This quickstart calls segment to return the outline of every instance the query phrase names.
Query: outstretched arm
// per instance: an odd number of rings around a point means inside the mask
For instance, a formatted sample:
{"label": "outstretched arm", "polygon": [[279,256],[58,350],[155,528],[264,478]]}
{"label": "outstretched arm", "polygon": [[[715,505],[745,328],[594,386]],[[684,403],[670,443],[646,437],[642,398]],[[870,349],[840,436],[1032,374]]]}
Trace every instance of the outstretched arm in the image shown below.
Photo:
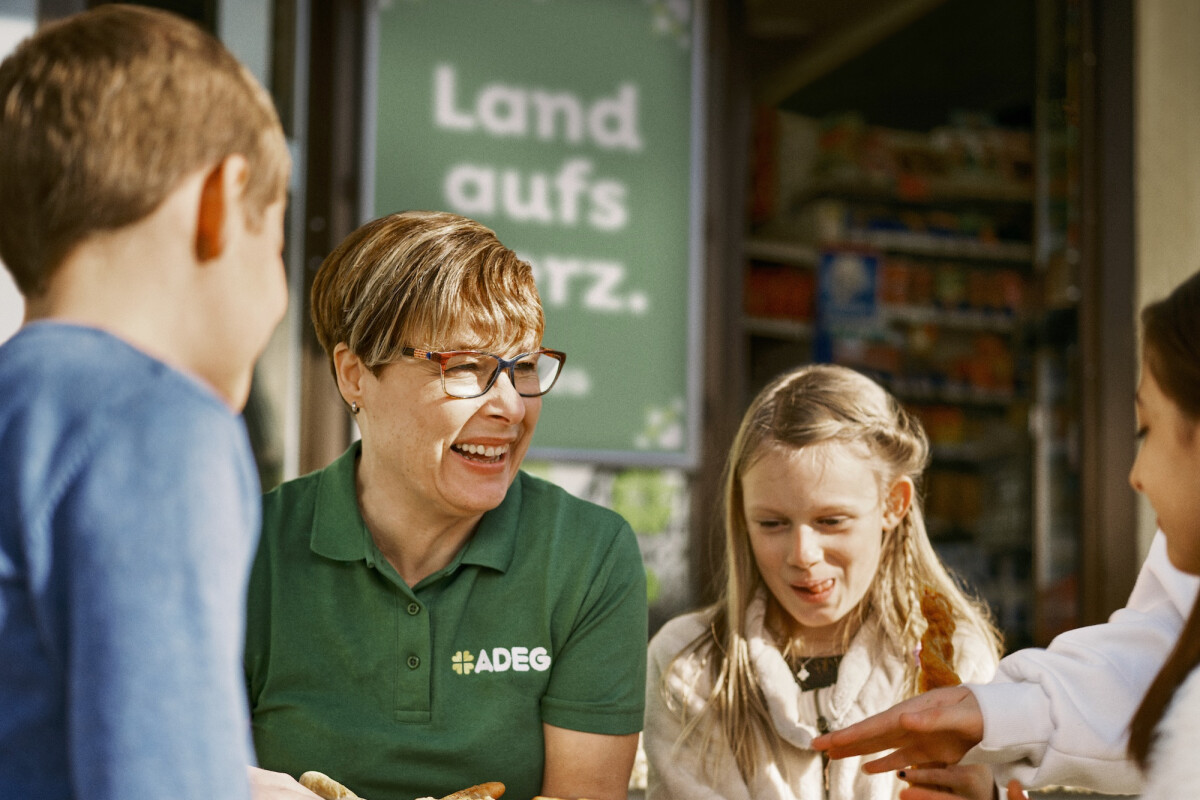
{"label": "outstretched arm", "polygon": [[1001,784],[1014,777],[1025,786],[1067,785],[1118,794],[1138,794],[1142,788],[1142,774],[1126,754],[1129,720],[1177,639],[1196,596],[1199,579],[1176,570],[1167,559],[1163,533],[1157,533],[1127,605],[1113,614],[1107,622],[1061,633],[1045,650],[1021,650],[1004,659],[992,684],[972,688],[986,721],[984,738],[968,760],[992,763]]}
{"label": "outstretched arm", "polygon": [[1071,630],[1057,637],[1046,650],[1030,649],[1019,651],[1002,660],[997,676],[990,684],[939,690],[912,699],[849,728],[817,739],[816,745],[838,757],[896,749],[894,753],[863,766],[871,772],[884,771],[927,761],[958,762],[971,748],[970,760],[991,763],[1001,784],[1015,777],[1025,786],[1067,785],[1121,793],[1138,793],[1142,782],[1139,770],[1125,755],[1128,720],[1179,635],[1185,615],[1196,597],[1198,578],[1176,571],[1168,561],[1161,531],[1154,541],[1127,606],[1115,612],[1107,623]]}
{"label": "outstretched arm", "polygon": [[978,704],[970,690],[962,685],[933,690],[902,702],[887,710],[841,730],[822,735],[813,741],[814,749],[826,751],[833,758],[863,755],[890,749],[895,752],[862,765],[865,772],[879,773],[927,763],[955,764],[973,747],[981,741],[983,734],[983,720]]}

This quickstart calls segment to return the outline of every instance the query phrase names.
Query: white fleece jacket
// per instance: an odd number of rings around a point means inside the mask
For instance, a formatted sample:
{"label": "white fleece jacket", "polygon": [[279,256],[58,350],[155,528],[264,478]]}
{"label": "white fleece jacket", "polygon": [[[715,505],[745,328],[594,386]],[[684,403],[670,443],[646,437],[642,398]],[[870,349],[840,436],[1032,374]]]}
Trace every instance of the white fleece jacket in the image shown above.
{"label": "white fleece jacket", "polygon": [[985,723],[983,740],[963,759],[963,763],[990,763],[1001,787],[1014,777],[1029,789],[1055,785],[1085,788],[1112,794],[1138,794],[1144,780],[1136,765],[1126,757],[1129,722],[1149,685],[1173,647],[1196,598],[1200,579],[1177,570],[1169,563],[1161,531],[1155,537],[1126,607],[1115,612],[1107,623],[1071,630],[1056,637],[1047,649],[1023,649],[1003,659],[991,684],[969,686],[981,706]]}
{"label": "white fleece jacket", "polygon": [[[775,729],[784,746],[785,764],[769,763],[769,751],[763,751],[759,770],[749,785],[742,779],[727,743],[718,737],[711,750],[704,754],[695,735],[680,743],[684,708],[691,719],[699,712],[712,689],[708,671],[695,655],[670,663],[707,628],[709,619],[705,612],[693,612],[670,621],[655,635],[649,646],[646,717],[643,739],[648,769],[647,800],[817,800],[893,800],[905,784],[892,774],[870,776],[861,772],[862,757],[829,762],[827,794],[823,759],[808,746],[818,732],[818,717],[824,717],[831,729],[841,728],[887,708],[903,698],[903,658],[882,645],[876,626],[865,627],[854,639],[840,666],[836,685],[802,693],[782,655],[762,629],[765,604],[761,597],[748,609],[747,628],[754,671],[765,696]],[[958,633],[955,638],[957,669],[964,680],[987,680],[995,669],[995,658],[984,642],[975,635]]]}

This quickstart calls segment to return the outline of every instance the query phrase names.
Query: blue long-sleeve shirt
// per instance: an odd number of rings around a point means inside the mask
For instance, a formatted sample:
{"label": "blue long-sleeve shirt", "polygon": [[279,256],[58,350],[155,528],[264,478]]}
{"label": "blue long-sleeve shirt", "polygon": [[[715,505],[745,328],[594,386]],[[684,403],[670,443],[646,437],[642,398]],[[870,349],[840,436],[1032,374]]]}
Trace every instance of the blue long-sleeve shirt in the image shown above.
{"label": "blue long-sleeve shirt", "polygon": [[252,758],[241,665],[245,584],[259,529],[259,487],[243,423],[210,389],[103,331],[43,321],[27,326],[0,348],[0,782],[7,796],[33,800],[248,799],[246,768]]}

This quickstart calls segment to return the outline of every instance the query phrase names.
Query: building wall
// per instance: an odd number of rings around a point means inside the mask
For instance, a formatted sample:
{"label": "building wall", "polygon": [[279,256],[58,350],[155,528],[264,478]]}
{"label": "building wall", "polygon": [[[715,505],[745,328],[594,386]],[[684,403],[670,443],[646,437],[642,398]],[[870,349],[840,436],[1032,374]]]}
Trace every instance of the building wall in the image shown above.
{"label": "building wall", "polygon": [[[0,60],[8,55],[23,39],[32,34],[35,28],[37,11],[36,0],[0,0]],[[0,262],[0,343],[10,337],[20,326],[24,312],[24,302],[8,272]]]}
{"label": "building wall", "polygon": [[[1137,0],[1135,42],[1135,163],[1137,292],[1134,300],[1137,308],[1164,295],[1200,267],[1200,68],[1200,50],[1194,43],[1200,31],[1200,4],[1191,0]],[[1154,515],[1144,499],[1139,500],[1139,539],[1144,551],[1155,529]]]}

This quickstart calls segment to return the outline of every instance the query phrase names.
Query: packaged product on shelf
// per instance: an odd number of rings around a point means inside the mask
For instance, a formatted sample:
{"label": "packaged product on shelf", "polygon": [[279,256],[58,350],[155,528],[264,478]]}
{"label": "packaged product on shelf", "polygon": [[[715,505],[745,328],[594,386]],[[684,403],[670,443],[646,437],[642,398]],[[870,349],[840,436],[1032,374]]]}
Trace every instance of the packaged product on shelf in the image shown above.
{"label": "packaged product on shelf", "polygon": [[1014,315],[1022,313],[1025,307],[1026,279],[1018,270],[1005,268],[997,272],[998,293],[1000,300],[1000,308]]}
{"label": "packaged product on shelf", "polygon": [[758,317],[790,319],[800,321],[812,321],[816,280],[811,269],[759,261],[751,261],[745,273],[744,300],[744,310],[749,316]]}
{"label": "packaged product on shelf", "polygon": [[975,389],[999,393],[1011,393],[1014,389],[1015,365],[1012,351],[1006,340],[997,334],[977,334],[973,340],[973,356],[965,362],[964,367],[970,386]]}
{"label": "packaged product on shelf", "polygon": [[909,304],[916,306],[929,306],[934,302],[935,292],[935,277],[934,270],[928,263],[911,262],[909,269]]}
{"label": "packaged product on shelf", "polygon": [[856,161],[860,179],[869,185],[878,186],[891,186],[900,170],[896,144],[889,131],[876,127],[871,127],[863,132],[860,137]]}
{"label": "packaged product on shelf", "polygon": [[850,112],[826,117],[816,121],[819,131],[816,144],[819,154],[813,165],[813,177],[820,181],[854,182],[869,186],[890,186],[900,199],[921,201],[943,192],[958,195],[1019,196],[1032,189],[1032,135],[1027,131],[1003,129],[978,114],[958,114],[952,123],[926,132],[891,129],[867,124],[859,113]]}
{"label": "packaged product on shelf", "polygon": [[940,533],[948,532],[954,515],[953,500],[953,474],[934,468],[926,469],[924,477],[924,486],[923,509],[931,535],[936,530]]}
{"label": "packaged product on shelf", "polygon": [[966,112],[955,113],[950,125],[937,127],[930,132],[931,146],[943,155],[947,166],[947,179],[968,191],[986,192],[991,187],[1031,188],[1033,169],[1032,135],[1027,131],[1001,128],[983,114]]}
{"label": "packaged product on shelf", "polygon": [[959,215],[953,212],[933,209],[928,211],[924,215],[924,230],[933,236],[946,237],[961,236]]}
{"label": "packaged product on shelf", "polygon": [[957,513],[956,522],[963,527],[969,529],[976,529],[983,507],[983,500],[985,489],[983,480],[979,474],[974,472],[965,472],[958,475],[959,480],[956,489],[958,494]]}
{"label": "packaged product on shelf", "polygon": [[912,410],[924,426],[932,446],[961,444],[966,438],[966,424],[965,413],[961,407],[941,404],[916,406]]}
{"label": "packaged product on shelf", "polygon": [[859,159],[860,140],[867,125],[861,114],[847,113],[825,118],[819,121],[818,157],[814,165],[814,175],[824,180],[852,180],[860,174]]}
{"label": "packaged product on shelf", "polygon": [[937,362],[936,355],[939,332],[938,327],[930,323],[920,324],[907,322],[896,327],[901,331],[900,345],[903,355],[902,367],[890,387],[896,394],[910,402],[935,398],[943,382]]}
{"label": "packaged product on shelf", "polygon": [[880,336],[879,332],[859,332],[841,331],[833,339],[830,361],[851,367],[867,374],[886,386],[892,385],[898,375],[902,372],[903,352],[897,344]]}
{"label": "packaged product on shelf", "polygon": [[768,107],[758,107],[753,117],[750,146],[750,185],[748,193],[749,217],[751,224],[756,227],[784,221],[793,213],[796,199],[810,182],[818,155],[819,126],[813,118]]}
{"label": "packaged product on shelf", "polygon": [[910,263],[908,259],[892,255],[883,257],[880,269],[880,276],[879,297],[882,304],[895,307],[906,307],[909,303]]}
{"label": "packaged product on shelf", "polygon": [[931,184],[945,174],[945,164],[940,153],[930,146],[929,137],[923,133],[893,130],[889,130],[888,139],[896,150],[895,159],[898,169],[896,176],[898,195],[916,200],[926,198],[932,191]]}
{"label": "packaged product on shelf", "polygon": [[823,198],[807,203],[797,217],[795,228],[797,234],[800,239],[815,243],[834,242],[846,240],[848,231],[854,224],[851,219],[852,210],[850,205],[842,200]]}
{"label": "packaged product on shelf", "polygon": [[926,507],[930,518],[939,522],[941,526],[951,532],[972,533],[977,529],[983,506],[984,487],[983,481],[977,473],[948,468],[934,468],[927,471],[928,487],[926,495]]}
{"label": "packaged product on shelf", "polygon": [[863,361],[861,365],[863,370],[881,376],[884,381],[890,381],[902,373],[903,354],[901,350],[895,343],[886,341],[870,341],[863,352]]}
{"label": "packaged product on shelf", "polygon": [[936,269],[935,290],[937,306],[947,310],[957,310],[966,307],[968,293],[967,286],[967,273],[964,267],[956,263],[945,262],[938,265]]}
{"label": "packaged product on shelf", "polygon": [[959,213],[957,222],[959,234],[968,239],[984,243],[995,243],[999,241],[995,216],[977,211],[964,211]]}
{"label": "packaged product on shelf", "polygon": [[1002,311],[1002,298],[999,293],[998,273],[989,269],[971,269],[967,272],[966,281],[966,306],[973,312],[991,313]]}

